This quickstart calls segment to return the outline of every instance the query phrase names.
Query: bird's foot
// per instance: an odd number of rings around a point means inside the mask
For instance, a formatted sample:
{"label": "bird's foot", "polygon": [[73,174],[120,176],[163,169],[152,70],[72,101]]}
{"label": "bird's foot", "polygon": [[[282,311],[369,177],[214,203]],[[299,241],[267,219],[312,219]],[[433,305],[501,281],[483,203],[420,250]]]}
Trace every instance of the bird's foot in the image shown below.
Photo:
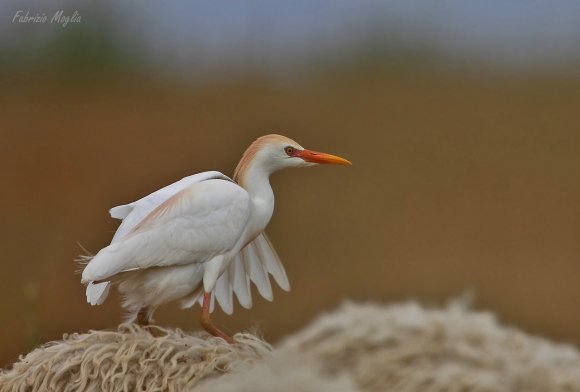
{"label": "bird's foot", "polygon": [[230,336],[223,332],[215,326],[209,317],[209,314],[206,315],[202,313],[201,322],[202,327],[211,335],[217,337],[224,339],[227,343],[231,344],[235,343],[234,339]]}

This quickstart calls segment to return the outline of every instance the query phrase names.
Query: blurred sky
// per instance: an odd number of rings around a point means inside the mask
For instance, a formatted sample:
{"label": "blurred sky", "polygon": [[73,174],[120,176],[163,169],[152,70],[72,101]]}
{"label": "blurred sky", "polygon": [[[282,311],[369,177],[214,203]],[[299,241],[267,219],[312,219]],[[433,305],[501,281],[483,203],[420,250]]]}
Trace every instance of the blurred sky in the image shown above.
{"label": "blurred sky", "polygon": [[112,30],[117,40],[132,50],[144,54],[140,65],[153,66],[155,71],[214,72],[235,71],[247,68],[270,72],[303,70],[315,65],[340,62],[353,56],[382,57],[389,56],[430,57],[443,66],[471,64],[502,69],[574,69],[580,62],[580,2],[576,0],[533,1],[496,0],[474,1],[450,0],[393,0],[389,1],[349,0],[322,1],[316,0],[277,1],[255,0],[233,1],[174,1],[161,3],[153,0],[127,1],[28,1],[4,0],[0,5],[3,21],[0,25],[0,50],[36,41],[48,40],[64,30],[57,26],[34,26],[11,23],[13,14],[19,9],[51,15],[60,8],[69,13],[78,9],[83,17],[83,25]]}

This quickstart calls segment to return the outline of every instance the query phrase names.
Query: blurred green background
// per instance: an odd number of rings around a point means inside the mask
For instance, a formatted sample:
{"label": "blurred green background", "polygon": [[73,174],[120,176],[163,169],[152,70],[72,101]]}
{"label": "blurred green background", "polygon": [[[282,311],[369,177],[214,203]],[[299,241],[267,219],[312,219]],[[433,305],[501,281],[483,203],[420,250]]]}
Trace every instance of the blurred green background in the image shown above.
{"label": "blurred green background", "polygon": [[[254,294],[255,306],[250,311],[237,306],[231,318],[218,313],[215,322],[229,332],[258,327],[272,342],[346,299],[392,301],[414,298],[433,305],[470,290],[478,308],[493,309],[504,322],[561,341],[580,343],[580,176],[580,28],[580,7],[577,2],[343,1],[172,2],[165,8],[152,1],[122,2],[5,1],[0,7],[0,153],[1,207],[0,363],[8,364],[37,344],[70,332],[115,327],[122,317],[116,293],[101,307],[88,306],[74,259],[81,251],[78,242],[94,253],[109,242],[118,223],[107,217],[109,207],[130,202],[186,175],[215,169],[230,175],[244,149],[258,136],[274,132],[289,136],[306,147],[345,156],[355,164],[350,168],[323,167],[277,173],[272,179],[277,205],[268,232],[286,266],[292,287],[290,294],[277,290],[272,304]],[[198,330],[198,312],[169,305],[156,312],[158,324]],[[48,15],[46,24],[12,21],[17,10]],[[64,27],[49,20],[61,8],[67,16],[77,11],[83,19]]]}

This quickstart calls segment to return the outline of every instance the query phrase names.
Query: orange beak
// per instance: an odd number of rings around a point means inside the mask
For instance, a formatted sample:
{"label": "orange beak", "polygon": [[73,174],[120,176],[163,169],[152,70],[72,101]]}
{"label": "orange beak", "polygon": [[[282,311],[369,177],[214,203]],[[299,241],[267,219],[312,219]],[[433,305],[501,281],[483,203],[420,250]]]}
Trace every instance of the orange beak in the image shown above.
{"label": "orange beak", "polygon": [[314,151],[305,149],[296,153],[295,157],[296,156],[301,158],[307,162],[321,164],[329,164],[350,165],[353,163],[341,157],[329,154]]}

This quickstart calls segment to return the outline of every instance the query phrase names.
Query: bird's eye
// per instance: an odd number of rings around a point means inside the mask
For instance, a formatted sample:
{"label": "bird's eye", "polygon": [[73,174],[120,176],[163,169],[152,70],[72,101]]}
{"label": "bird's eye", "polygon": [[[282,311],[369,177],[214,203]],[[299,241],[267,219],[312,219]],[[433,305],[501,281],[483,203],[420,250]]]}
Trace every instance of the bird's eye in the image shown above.
{"label": "bird's eye", "polygon": [[295,149],[293,147],[289,146],[287,148],[286,146],[284,150],[287,155],[290,156],[294,153]]}

